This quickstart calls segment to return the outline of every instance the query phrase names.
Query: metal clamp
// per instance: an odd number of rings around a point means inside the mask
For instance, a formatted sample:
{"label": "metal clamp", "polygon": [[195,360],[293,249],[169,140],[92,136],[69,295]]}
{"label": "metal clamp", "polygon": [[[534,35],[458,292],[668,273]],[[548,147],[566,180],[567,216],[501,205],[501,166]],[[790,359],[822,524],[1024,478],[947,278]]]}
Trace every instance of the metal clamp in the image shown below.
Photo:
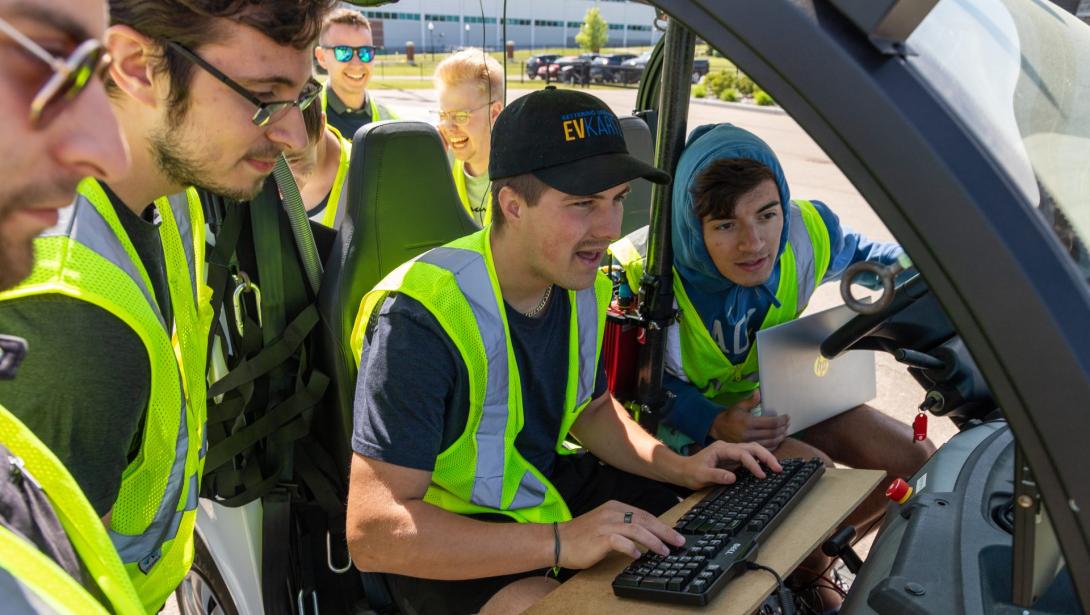
{"label": "metal clamp", "polygon": [[[298,615],[306,615],[304,597],[305,593],[301,588],[297,594],[297,611]],[[319,611],[318,594],[316,590],[310,593],[313,610],[314,615],[319,615]]]}
{"label": "metal clamp", "polygon": [[[875,262],[865,261],[856,263],[848,267],[843,274],[840,287],[842,299],[853,311],[859,314],[870,315],[881,312],[891,304],[895,296],[895,284],[896,276],[912,266],[911,260],[903,253],[894,264],[886,266]],[[857,278],[867,274],[875,275],[881,283],[882,293],[876,301],[869,303],[854,297],[851,287]]]}
{"label": "metal clamp", "polygon": [[252,293],[255,306],[257,310],[257,321],[259,326],[263,326],[262,315],[261,292],[259,287],[251,281],[248,275],[245,271],[241,271],[233,275],[232,279],[235,285],[233,293],[233,305],[234,309],[236,330],[240,338],[244,336],[244,327],[245,315],[241,298],[243,293]]}
{"label": "metal clamp", "polygon": [[353,564],[351,557],[349,556],[347,564],[343,567],[339,568],[334,565],[333,560],[331,544],[331,533],[327,530],[326,536],[327,558],[327,566],[330,571],[336,574],[343,574],[351,569]]}

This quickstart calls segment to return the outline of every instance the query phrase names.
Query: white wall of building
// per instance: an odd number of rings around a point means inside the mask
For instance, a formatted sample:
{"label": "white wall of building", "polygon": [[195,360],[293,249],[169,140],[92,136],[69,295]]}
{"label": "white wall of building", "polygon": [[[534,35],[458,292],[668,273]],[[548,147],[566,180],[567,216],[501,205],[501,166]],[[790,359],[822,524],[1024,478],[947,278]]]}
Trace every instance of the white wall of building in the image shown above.
{"label": "white wall of building", "polygon": [[[503,0],[401,0],[396,3],[362,11],[372,20],[382,20],[384,36],[384,52],[401,52],[411,40],[420,54],[433,49],[440,52],[464,46],[483,46],[493,49],[502,48],[501,21],[504,5]],[[615,0],[507,0],[507,40],[515,41],[516,49],[532,49],[575,46],[574,38],[588,8],[598,7],[603,17],[610,26],[608,47],[647,46],[657,41],[662,33],[653,28],[654,9],[648,5]]]}

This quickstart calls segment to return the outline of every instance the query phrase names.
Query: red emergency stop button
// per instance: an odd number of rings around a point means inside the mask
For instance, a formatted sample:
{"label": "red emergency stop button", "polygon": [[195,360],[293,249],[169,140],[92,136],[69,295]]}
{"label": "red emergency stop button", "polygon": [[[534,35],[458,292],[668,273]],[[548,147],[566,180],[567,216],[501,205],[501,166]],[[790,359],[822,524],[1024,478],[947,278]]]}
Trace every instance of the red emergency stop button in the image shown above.
{"label": "red emergency stop button", "polygon": [[913,495],[913,488],[907,482],[900,478],[896,478],[889,486],[886,491],[886,496],[890,499],[900,504],[904,504]]}

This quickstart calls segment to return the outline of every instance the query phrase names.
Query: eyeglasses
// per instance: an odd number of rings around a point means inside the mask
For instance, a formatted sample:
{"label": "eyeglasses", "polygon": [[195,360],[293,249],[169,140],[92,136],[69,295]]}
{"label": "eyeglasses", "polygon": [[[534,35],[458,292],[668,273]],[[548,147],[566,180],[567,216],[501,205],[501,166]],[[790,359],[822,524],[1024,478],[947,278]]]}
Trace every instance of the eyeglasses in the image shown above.
{"label": "eyeglasses", "polygon": [[363,46],[355,47],[344,45],[338,45],[330,47],[323,46],[322,49],[332,50],[335,58],[338,62],[345,63],[351,61],[354,52],[362,62],[369,63],[374,59],[376,48],[373,46]]}
{"label": "eyeglasses", "polygon": [[473,113],[492,104],[494,101],[490,101],[470,110],[450,111],[438,111],[439,121],[441,123],[449,120],[455,124],[461,126],[468,123]]}
{"label": "eyeglasses", "polygon": [[31,125],[40,127],[47,124],[82,92],[96,77],[102,78],[109,66],[111,59],[103,46],[97,40],[91,39],[84,41],[65,59],[55,57],[31,39],[20,32],[5,20],[0,19],[0,30],[33,55],[44,62],[52,68],[53,73],[32,99],[29,115]]}
{"label": "eyeglasses", "polygon": [[315,82],[309,80],[304,87],[298,99],[266,102],[261,101],[254,93],[233,80],[185,46],[169,40],[166,44],[174,49],[240,95],[258,108],[251,119],[254,125],[262,127],[283,117],[292,107],[298,107],[301,111],[307,109],[321,95],[321,86]]}

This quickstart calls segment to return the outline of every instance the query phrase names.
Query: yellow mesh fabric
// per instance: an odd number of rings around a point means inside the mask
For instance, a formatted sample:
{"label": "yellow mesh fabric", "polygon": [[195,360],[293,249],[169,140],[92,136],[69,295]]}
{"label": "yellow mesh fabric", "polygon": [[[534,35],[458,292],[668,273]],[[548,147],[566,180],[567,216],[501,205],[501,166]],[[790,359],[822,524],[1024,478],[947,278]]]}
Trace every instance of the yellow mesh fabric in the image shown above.
{"label": "yellow mesh fabric", "polygon": [[109,600],[116,614],[134,615],[144,612],[140,601],[95,511],[67,470],[46,446],[24,425],[0,405],[0,441],[15,455],[22,459],[27,469],[35,478],[52,503],[56,514],[81,561],[87,577],[99,587],[101,594]]}
{"label": "yellow mesh fabric", "polygon": [[67,615],[107,615],[108,611],[81,586],[52,560],[24,539],[0,525],[0,569],[6,570],[28,588],[43,602],[56,613]]}
{"label": "yellow mesh fabric", "polygon": [[[41,257],[30,276],[22,284],[0,296],[4,300],[34,295],[57,293],[92,303],[112,313],[132,328],[147,348],[155,348],[154,356],[150,357],[152,397],[149,401],[149,409],[140,454],[124,472],[121,489],[111,519],[111,529],[122,534],[140,534],[147,528],[153,518],[164,490],[176,439],[181,401],[173,352],[157,318],[148,305],[145,297],[132,278],[91,250],[65,237],[36,238],[35,251]],[[157,454],[149,456],[144,453],[153,449]]]}
{"label": "yellow mesh fabric", "polygon": [[[202,460],[197,459],[205,428],[204,349],[211,311],[208,288],[201,284],[199,298],[195,298],[184,252],[169,206],[160,206],[165,221],[161,228],[170,290],[180,339],[190,341],[177,349],[166,332],[137,282],[123,270],[84,245],[62,235],[35,239],[35,252],[39,258],[31,275],[22,285],[1,295],[0,300],[50,293],[66,295],[98,306],[116,316],[138,335],[149,355],[151,393],[137,457],[123,472],[120,490],[112,512],[110,529],[118,540],[143,536],[159,512],[174,462],[183,410],[186,416],[188,449],[185,454],[182,484],[176,485],[177,501],[166,503],[160,524],[168,524],[175,511],[183,509],[191,475],[199,477]],[[166,540],[160,547],[161,557],[145,576],[134,561],[124,565],[147,611],[157,611],[187,572],[192,559],[192,533],[195,511],[184,514],[175,540]],[[95,182],[85,179],[79,190],[113,231],[115,241],[120,244],[147,285],[148,278],[107,197]],[[195,193],[190,194],[189,210],[193,228],[196,271],[203,273],[203,220]],[[185,387],[190,393],[187,405],[183,400],[182,365],[187,365]]]}
{"label": "yellow mesh fabric", "polygon": [[[466,364],[470,382],[470,407],[465,432],[437,457],[431,485],[425,495],[425,501],[450,511],[464,514],[486,512],[501,513],[521,522],[544,522],[570,519],[571,515],[562,499],[548,480],[520,455],[513,444],[523,423],[520,380],[507,329],[508,380],[509,392],[502,505],[509,506],[514,499],[522,477],[527,471],[537,477],[546,490],[545,502],[534,508],[515,510],[486,508],[470,502],[478,456],[476,433],[483,415],[483,403],[487,386],[488,358],[471,308],[451,273],[432,264],[417,261],[403,265],[389,275],[364,297],[353,331],[352,346],[357,356],[362,347],[363,337],[372,312],[380,306],[382,298],[390,292],[405,293],[425,306],[451,338]],[[496,296],[500,296],[488,244],[488,228],[450,243],[445,247],[469,250],[483,254]],[[605,307],[612,291],[609,282],[603,279],[595,282],[598,301],[598,352],[604,332]],[[574,421],[579,409],[574,408],[576,388],[569,381],[564,430]],[[571,344],[571,362],[577,375],[579,344]],[[497,308],[507,328],[505,313],[499,299]]]}

